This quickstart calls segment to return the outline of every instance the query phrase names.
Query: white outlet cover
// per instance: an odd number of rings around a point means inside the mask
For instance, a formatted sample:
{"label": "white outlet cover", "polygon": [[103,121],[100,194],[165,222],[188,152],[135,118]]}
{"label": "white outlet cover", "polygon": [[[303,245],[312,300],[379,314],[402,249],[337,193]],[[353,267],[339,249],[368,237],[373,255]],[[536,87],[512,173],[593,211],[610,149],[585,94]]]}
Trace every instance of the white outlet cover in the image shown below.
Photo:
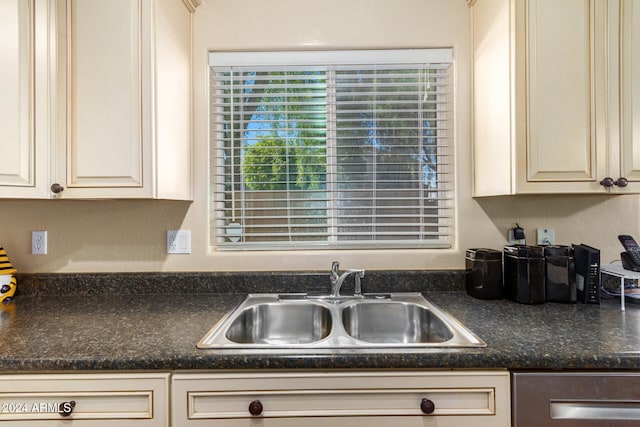
{"label": "white outlet cover", "polygon": [[547,228],[545,229],[537,229],[537,245],[555,245],[555,230],[551,228]]}
{"label": "white outlet cover", "polygon": [[191,254],[191,234],[190,230],[167,230],[167,254]]}
{"label": "white outlet cover", "polygon": [[47,255],[47,231],[42,230],[40,231],[32,231],[32,254],[37,255]]}

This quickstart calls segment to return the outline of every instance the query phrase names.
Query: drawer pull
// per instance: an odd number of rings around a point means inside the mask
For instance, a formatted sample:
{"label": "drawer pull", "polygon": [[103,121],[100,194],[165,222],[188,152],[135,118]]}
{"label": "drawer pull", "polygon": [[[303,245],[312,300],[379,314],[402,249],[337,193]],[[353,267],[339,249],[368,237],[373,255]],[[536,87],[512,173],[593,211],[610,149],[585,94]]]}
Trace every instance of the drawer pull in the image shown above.
{"label": "drawer pull", "polygon": [[628,186],[629,180],[624,177],[620,177],[613,183],[617,186],[623,188]]}
{"label": "drawer pull", "polygon": [[606,177],[600,181],[600,185],[604,186],[606,188],[612,188],[615,182],[612,177]]}
{"label": "drawer pull", "polygon": [[249,408],[249,412],[252,416],[256,416],[261,415],[263,410],[263,406],[261,402],[259,400],[255,400],[250,403]]}
{"label": "drawer pull", "polygon": [[73,401],[68,401],[70,402],[62,402],[59,406],[59,414],[64,417],[66,417],[70,416],[77,402]]}
{"label": "drawer pull", "polygon": [[51,190],[54,194],[58,194],[64,191],[64,187],[57,183],[55,183],[51,185]]}
{"label": "drawer pull", "polygon": [[434,402],[426,398],[423,398],[421,402],[420,408],[423,413],[428,415],[432,414],[435,410],[435,406]]}

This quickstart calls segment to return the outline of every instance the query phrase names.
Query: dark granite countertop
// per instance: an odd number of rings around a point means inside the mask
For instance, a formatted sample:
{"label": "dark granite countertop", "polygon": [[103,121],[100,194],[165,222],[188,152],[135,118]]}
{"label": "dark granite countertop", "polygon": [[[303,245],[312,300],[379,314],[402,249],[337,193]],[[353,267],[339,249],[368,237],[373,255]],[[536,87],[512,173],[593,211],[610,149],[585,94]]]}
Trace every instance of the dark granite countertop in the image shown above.
{"label": "dark granite countertop", "polygon": [[626,312],[620,312],[619,300],[606,300],[600,305],[564,304],[522,305],[507,300],[485,301],[471,298],[458,288],[453,290],[429,289],[424,292],[429,299],[459,319],[489,345],[485,348],[399,353],[372,352],[368,353],[338,352],[327,354],[233,354],[196,348],[196,344],[221,317],[244,298],[248,288],[238,293],[213,292],[166,294],[161,293],[116,295],[105,293],[89,294],[49,295],[39,292],[27,292],[8,305],[0,304],[0,371],[137,370],[222,369],[251,368],[453,368],[566,369],[640,369],[640,306],[628,304]]}

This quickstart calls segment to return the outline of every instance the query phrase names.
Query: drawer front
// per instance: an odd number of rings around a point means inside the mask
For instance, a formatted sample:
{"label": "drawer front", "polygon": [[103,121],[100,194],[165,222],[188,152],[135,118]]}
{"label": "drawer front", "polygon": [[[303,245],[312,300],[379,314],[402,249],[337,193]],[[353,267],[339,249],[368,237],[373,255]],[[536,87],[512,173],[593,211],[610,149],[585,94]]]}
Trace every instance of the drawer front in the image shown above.
{"label": "drawer front", "polygon": [[166,426],[168,421],[168,398],[169,374],[56,374],[54,375],[0,375],[0,425],[5,426],[39,426],[58,425],[62,421],[71,421],[74,426],[116,426],[120,425],[151,426]]}
{"label": "drawer front", "polygon": [[[210,426],[212,421],[219,420],[218,425],[239,426],[260,420],[263,425],[293,425],[306,417],[311,417],[312,423],[332,425],[342,419],[351,421],[362,420],[363,425],[371,426],[374,419],[386,423],[398,416],[399,425],[431,425],[434,421],[439,426],[453,425],[478,427],[484,425],[509,426],[510,413],[508,404],[509,377],[507,372],[493,372],[483,375],[447,371],[435,373],[431,372],[376,373],[372,372],[350,373],[319,372],[297,373],[291,372],[279,373],[177,374],[173,376],[174,425]],[[424,399],[434,403],[433,411],[426,415],[420,406]],[[249,409],[252,402],[259,402],[260,415],[251,415]]]}
{"label": "drawer front", "polygon": [[480,389],[383,389],[361,390],[320,390],[270,391],[259,392],[251,391],[230,393],[226,392],[187,392],[188,419],[243,418],[250,416],[248,409],[251,402],[259,401],[263,408],[261,416],[265,418],[312,416],[338,416],[425,415],[419,407],[423,398],[433,402],[435,407],[432,415],[495,415],[495,392],[494,388]]}

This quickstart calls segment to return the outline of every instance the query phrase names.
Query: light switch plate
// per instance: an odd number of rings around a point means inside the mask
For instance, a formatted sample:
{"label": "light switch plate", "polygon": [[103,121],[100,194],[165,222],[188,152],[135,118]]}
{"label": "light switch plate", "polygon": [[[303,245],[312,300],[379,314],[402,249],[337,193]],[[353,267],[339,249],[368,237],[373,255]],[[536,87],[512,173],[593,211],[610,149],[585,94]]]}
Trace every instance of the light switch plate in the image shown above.
{"label": "light switch plate", "polygon": [[190,230],[167,230],[167,254],[191,254],[191,234]]}

